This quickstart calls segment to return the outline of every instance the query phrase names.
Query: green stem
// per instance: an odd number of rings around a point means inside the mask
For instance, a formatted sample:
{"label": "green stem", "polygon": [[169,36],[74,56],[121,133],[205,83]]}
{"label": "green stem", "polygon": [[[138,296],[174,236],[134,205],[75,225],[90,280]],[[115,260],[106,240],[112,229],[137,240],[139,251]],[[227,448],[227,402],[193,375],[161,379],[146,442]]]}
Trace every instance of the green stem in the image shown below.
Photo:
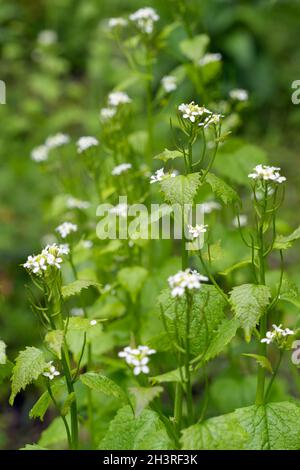
{"label": "green stem", "polygon": [[269,402],[268,401],[272,386],[279,370],[280,365],[283,357],[283,352],[284,351],[280,350],[280,355],[277,364],[270,381],[267,388],[265,395],[265,402]]}
{"label": "green stem", "polygon": [[146,86],[147,120],[148,142],[148,161],[150,165],[153,154],[153,110],[152,87],[152,75],[153,75],[151,59],[151,54],[148,46],[146,46],[146,59],[147,69]]}
{"label": "green stem", "polygon": [[61,411],[59,406],[52,392],[51,386],[49,382],[47,382],[47,389],[50,397],[54,405],[63,421],[66,431],[69,447],[71,450],[72,446],[72,438],[70,432],[69,426],[68,424],[65,416],[61,414]]}
{"label": "green stem", "polygon": [[189,366],[190,364],[190,338],[189,340],[190,332],[190,319],[192,307],[192,300],[188,293],[187,296],[187,313],[186,322],[185,345],[186,349],[185,358],[185,368],[186,390],[187,407],[188,417],[188,423],[191,423],[193,420],[193,407],[192,390],[190,370]]}
{"label": "green stem", "polygon": [[[69,394],[74,393],[74,388],[70,369],[70,365],[69,355],[66,343],[65,344],[62,351],[62,359],[61,359],[65,377],[68,391]],[[74,450],[78,449],[78,429],[77,406],[76,397],[71,405],[70,409],[71,423],[72,447],[73,451]]]}

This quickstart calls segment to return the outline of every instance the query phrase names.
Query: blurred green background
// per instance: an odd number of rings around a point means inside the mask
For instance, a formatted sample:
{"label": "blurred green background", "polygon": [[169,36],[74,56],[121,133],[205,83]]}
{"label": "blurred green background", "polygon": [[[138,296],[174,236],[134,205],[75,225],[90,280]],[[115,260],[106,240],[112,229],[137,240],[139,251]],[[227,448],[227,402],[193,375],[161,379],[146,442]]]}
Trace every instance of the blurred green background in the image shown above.
{"label": "blurred green background", "polygon": [[[161,16],[161,27],[177,20],[175,2],[171,0],[142,2],[131,0],[0,0],[0,79],[5,81],[7,89],[7,103],[0,106],[0,195],[0,257],[0,336],[8,345],[8,353],[13,358],[18,350],[26,345],[39,341],[35,320],[29,308],[25,291],[26,275],[20,265],[28,255],[35,251],[47,231],[47,204],[53,192],[52,183],[46,175],[42,175],[30,156],[32,148],[42,143],[48,135],[61,131],[76,135],[97,135],[99,128],[98,114],[108,92],[128,76],[128,68],[115,43],[108,38],[103,25],[106,18],[125,15],[143,6],[154,6]],[[299,34],[300,0],[253,0],[249,1],[219,0],[191,0],[186,2],[193,13],[187,19],[194,34],[205,33],[211,37],[210,51],[222,53],[223,69],[219,85],[221,95],[236,87],[248,89],[251,103],[243,112],[243,118],[236,132],[247,141],[260,146],[268,153],[271,163],[280,165],[289,181],[289,188],[285,205],[285,218],[292,228],[299,224],[299,191],[300,106],[291,103],[292,82],[300,78],[300,57]],[[34,400],[30,394],[18,399],[14,411],[7,406],[8,389],[1,390],[0,447],[18,448],[23,443],[24,435],[29,433],[33,442],[41,424],[27,421],[27,413]],[[155,75],[157,82],[180,62],[177,45],[182,36],[182,31],[179,27],[172,36],[169,46],[162,53],[162,58],[155,65]],[[42,30],[55,30],[58,40],[45,52],[37,39]],[[294,251],[289,260],[295,268],[300,259],[298,252]],[[156,144],[158,152],[166,142],[162,134]],[[188,87],[185,91],[189,99],[194,90]]]}

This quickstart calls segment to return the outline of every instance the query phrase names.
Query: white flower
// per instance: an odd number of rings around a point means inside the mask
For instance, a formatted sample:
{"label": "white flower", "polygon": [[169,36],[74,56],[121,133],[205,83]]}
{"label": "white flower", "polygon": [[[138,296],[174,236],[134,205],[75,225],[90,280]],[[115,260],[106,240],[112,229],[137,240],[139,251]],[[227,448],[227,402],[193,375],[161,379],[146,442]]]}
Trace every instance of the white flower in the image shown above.
{"label": "white flower", "polygon": [[127,171],[132,168],[132,165],[129,163],[123,163],[119,165],[115,167],[114,167],[111,173],[111,174],[115,176],[118,175],[122,174],[122,173]]}
{"label": "white flower", "polygon": [[168,282],[171,289],[171,293],[172,297],[181,297],[187,290],[200,289],[201,287],[201,282],[204,281],[204,282],[210,280],[205,276],[203,276],[196,271],[189,268],[185,270],[177,272],[176,274],[168,278]]}
{"label": "white flower", "polygon": [[71,196],[70,195],[67,199],[66,204],[69,209],[79,209],[83,210],[84,209],[88,209],[90,206],[91,205],[89,201],[83,201],[78,199]]}
{"label": "white flower", "polygon": [[261,165],[258,165],[253,169],[253,173],[249,173],[248,177],[254,179],[254,180],[258,179],[266,181],[270,181],[281,184],[282,183],[286,181],[285,177],[280,175],[280,170],[282,170],[278,167],[269,166],[260,164]]}
{"label": "white flower", "polygon": [[238,218],[237,216],[233,219],[232,223],[234,227],[238,228],[239,226],[243,227],[247,225],[248,219],[247,215],[240,214]]}
{"label": "white flower", "polygon": [[188,119],[193,123],[200,117],[212,114],[211,111],[210,111],[203,106],[201,107],[193,102],[192,100],[192,102],[188,104],[183,103],[178,106],[178,110],[181,112],[183,120],[184,119]]}
{"label": "white flower", "polygon": [[208,214],[212,212],[214,210],[219,210],[221,209],[221,205],[218,203],[214,201],[209,201],[202,203],[202,207],[204,214]]}
{"label": "white flower", "polygon": [[52,30],[42,30],[44,31],[40,31],[37,38],[38,43],[46,46],[51,45],[57,42],[57,35],[56,31]]}
{"label": "white flower", "polygon": [[296,333],[288,328],[283,329],[281,324],[278,326],[274,324],[271,326],[273,327],[273,331],[267,331],[266,333],[266,337],[261,339],[261,343],[265,343],[267,344],[274,343],[280,348],[284,348],[286,344],[286,336],[290,336],[295,334]]}
{"label": "white flower", "polygon": [[117,107],[121,105],[130,103],[131,102],[131,98],[128,95],[128,94],[122,91],[117,91],[115,92],[111,92],[108,96],[108,104],[113,107]]}
{"label": "white flower", "polygon": [[151,349],[147,346],[141,346],[141,345],[136,348],[131,348],[130,346],[126,347],[120,352],[118,354],[119,357],[124,358],[127,364],[133,367],[133,371],[134,375],[139,375],[140,373],[149,374],[149,365],[148,367],[149,360],[149,356],[156,353],[157,350]]}
{"label": "white flower", "polygon": [[244,89],[232,89],[229,93],[230,98],[231,98],[238,101],[247,101],[248,99],[248,91]]}
{"label": "white flower", "polygon": [[150,184],[151,184],[162,181],[164,179],[171,177],[171,178],[176,177],[178,173],[176,171],[172,171],[168,173],[164,173],[164,168],[160,168],[154,173],[155,174],[150,176]]}
{"label": "white flower", "polygon": [[48,154],[49,150],[47,146],[46,145],[42,145],[33,149],[31,153],[31,159],[36,162],[42,162],[47,160],[48,158]]}
{"label": "white flower", "polygon": [[67,253],[63,245],[58,245],[54,243],[45,247],[40,254],[31,256],[33,255],[28,256],[27,261],[23,265],[28,271],[39,276],[40,276],[48,272],[49,268],[54,267],[60,270],[60,266],[63,261],[62,256]]}
{"label": "white flower", "polygon": [[163,87],[166,92],[169,93],[177,89],[177,81],[176,77],[171,75],[167,75],[162,78],[161,81]]}
{"label": "white flower", "polygon": [[133,22],[134,22],[138,29],[142,32],[147,34],[151,34],[153,31],[154,27],[154,23],[158,21],[160,18],[156,11],[153,8],[149,7],[145,7],[139,9],[128,17]]}
{"label": "white flower", "polygon": [[92,147],[100,145],[99,144],[99,142],[95,137],[91,136],[83,136],[79,138],[76,144],[78,153],[81,153]]}
{"label": "white flower", "polygon": [[51,365],[53,364],[53,361],[50,361],[47,365],[47,367],[45,373],[44,371],[42,375],[48,378],[50,379],[48,380],[53,380],[55,377],[60,375],[60,372],[56,370],[55,366]]}
{"label": "white flower", "polygon": [[116,207],[111,208],[109,212],[112,214],[116,214],[116,215],[121,217],[125,217],[127,216],[128,206],[126,203],[121,203],[115,206]]}
{"label": "white flower", "polygon": [[121,17],[113,17],[115,18],[110,18],[108,21],[108,25],[109,29],[121,28],[126,26],[128,23],[129,22],[125,19]]}
{"label": "white flower", "polygon": [[90,240],[82,240],[82,242],[81,242],[83,247],[86,249],[91,249],[93,246],[93,242]]}
{"label": "white flower", "polygon": [[56,148],[67,144],[70,142],[70,136],[66,134],[61,133],[57,133],[57,134],[48,137],[45,142],[46,147],[47,147],[50,149]]}
{"label": "white flower", "polygon": [[77,225],[70,222],[64,222],[55,229],[60,235],[62,238],[66,238],[70,233],[75,232],[78,230],[78,226]]}
{"label": "white flower", "polygon": [[222,55],[219,53],[207,53],[199,60],[198,64],[203,67],[204,66],[210,63],[215,62],[220,62],[218,61],[222,60]]}
{"label": "white flower", "polygon": [[70,252],[70,248],[68,244],[60,244],[59,246],[60,254],[63,255],[68,255]]}
{"label": "white flower", "polygon": [[97,320],[94,319],[90,321],[90,325],[93,326],[97,325]]}
{"label": "white flower", "polygon": [[104,122],[111,120],[115,115],[116,113],[116,109],[112,107],[105,107],[100,110],[100,120]]}
{"label": "white flower", "polygon": [[84,312],[83,308],[79,308],[75,307],[76,308],[72,308],[70,312],[71,314],[71,315],[80,317],[84,316]]}
{"label": "white flower", "polygon": [[205,118],[205,120],[201,123],[199,123],[199,126],[203,126],[205,128],[209,127],[211,125],[216,125],[220,123],[222,117],[223,119],[224,115],[214,113],[209,116]]}
{"label": "white flower", "polygon": [[202,225],[204,224],[199,225],[197,224],[196,226],[188,225],[188,230],[190,235],[192,239],[194,239],[198,238],[201,234],[206,232],[207,230],[208,225]]}

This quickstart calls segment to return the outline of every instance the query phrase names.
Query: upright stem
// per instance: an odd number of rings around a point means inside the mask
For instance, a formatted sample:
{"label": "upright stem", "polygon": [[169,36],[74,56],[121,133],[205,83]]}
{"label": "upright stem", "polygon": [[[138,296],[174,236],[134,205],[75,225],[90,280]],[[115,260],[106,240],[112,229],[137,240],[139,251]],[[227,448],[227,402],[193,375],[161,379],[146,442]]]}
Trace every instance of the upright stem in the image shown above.
{"label": "upright stem", "polygon": [[148,161],[150,165],[153,152],[153,111],[152,88],[152,76],[153,72],[152,68],[151,55],[148,44],[146,47],[146,65],[147,69],[146,86],[147,120],[148,142]]}
{"label": "upright stem", "polygon": [[192,307],[192,300],[189,294],[187,294],[187,307],[186,328],[186,332],[185,345],[186,349],[185,360],[185,368],[186,390],[187,407],[188,415],[188,421],[189,423],[193,421],[193,407],[192,392],[191,379],[189,367],[190,359],[190,342],[189,338],[190,334],[190,319]]}

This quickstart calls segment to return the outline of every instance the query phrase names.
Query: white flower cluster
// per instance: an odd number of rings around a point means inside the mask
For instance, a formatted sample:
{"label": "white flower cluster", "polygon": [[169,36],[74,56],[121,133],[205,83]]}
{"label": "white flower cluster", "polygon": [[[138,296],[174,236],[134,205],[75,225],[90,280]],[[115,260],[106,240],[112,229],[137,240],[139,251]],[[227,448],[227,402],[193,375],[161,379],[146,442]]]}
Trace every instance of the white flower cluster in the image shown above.
{"label": "white flower cluster", "polygon": [[53,380],[55,377],[60,375],[60,372],[56,370],[55,366],[51,365],[53,364],[53,361],[50,361],[47,365],[47,369],[43,373],[42,375],[46,377],[50,380]]}
{"label": "white flower cluster", "polygon": [[78,153],[81,153],[91,148],[99,145],[99,142],[95,137],[91,136],[83,136],[79,138],[76,144]]}
{"label": "white flower cluster", "polygon": [[89,201],[83,201],[78,199],[71,196],[70,195],[67,199],[66,204],[69,209],[79,209],[83,210],[84,209],[88,209],[90,206],[91,205]]}
{"label": "white flower cluster", "polygon": [[164,168],[160,168],[154,173],[155,174],[150,176],[150,184],[151,184],[162,181],[164,179],[171,177],[171,178],[176,177],[178,173],[175,170],[168,173],[164,173]]}
{"label": "white flower cluster", "polygon": [[207,117],[207,115],[211,115],[213,113],[207,109],[203,106],[201,107],[198,105],[193,101],[191,103],[187,104],[183,103],[178,106],[178,110],[181,112],[182,116],[183,119],[187,119],[193,123],[194,123],[198,120],[203,117]]}
{"label": "white flower cluster", "polygon": [[38,35],[37,40],[40,45],[48,46],[49,45],[55,44],[57,41],[57,35],[56,31],[52,30],[41,30]]}
{"label": "white flower cluster", "polygon": [[128,23],[127,20],[121,17],[113,17],[108,20],[108,25],[109,29],[113,30],[114,29],[119,28],[126,27]]}
{"label": "white flower cluster", "polygon": [[75,232],[78,230],[78,226],[77,225],[70,222],[64,222],[54,229],[59,233],[62,238],[65,238],[73,232]]}
{"label": "white flower cluster", "polygon": [[204,123],[199,123],[200,128],[202,126],[205,128],[209,127],[211,125],[216,125],[220,123],[222,118],[224,117],[223,115],[215,113],[213,113],[208,116],[207,116],[203,122]]}
{"label": "white flower cluster", "polygon": [[67,144],[70,142],[70,136],[66,134],[62,133],[58,133],[56,134],[48,137],[43,145],[41,145],[33,149],[31,153],[31,159],[37,163],[45,161],[48,159],[48,155],[50,150]]}
{"label": "white flower cluster", "polygon": [[275,183],[279,183],[280,184],[286,181],[285,177],[280,175],[280,170],[282,170],[278,167],[269,166],[260,164],[261,165],[257,165],[253,170],[253,173],[249,173],[248,177],[254,179],[254,180],[258,179],[266,181],[271,181]]}
{"label": "white flower cluster", "polygon": [[121,91],[117,91],[115,92],[111,92],[108,96],[108,104],[113,107],[117,107],[121,105],[130,103],[131,101],[131,99],[126,92]]}
{"label": "white flower cluster", "polygon": [[192,239],[196,239],[203,233],[207,232],[207,229],[208,225],[198,224],[195,225],[197,226],[188,225],[188,227],[189,235],[190,235]]}
{"label": "white flower cluster", "polygon": [[247,101],[248,99],[248,91],[244,89],[232,89],[229,93],[230,98],[234,100],[241,101]]}
{"label": "white flower cluster", "polygon": [[114,167],[111,173],[112,175],[117,176],[127,171],[132,168],[132,164],[128,163],[123,163]]}
{"label": "white flower cluster", "polygon": [[273,331],[267,331],[266,336],[265,338],[261,339],[261,343],[267,343],[265,344],[275,343],[280,348],[284,347],[286,342],[286,337],[295,334],[294,331],[293,331],[288,328],[282,329],[282,325],[276,326],[278,325],[273,324],[272,327],[273,327]]}
{"label": "white flower cluster", "polygon": [[169,93],[177,89],[177,80],[175,76],[169,75],[165,75],[161,80],[161,82],[162,86],[166,93]]}
{"label": "white flower cluster", "polygon": [[145,7],[139,9],[135,12],[129,16],[129,18],[136,26],[141,32],[147,34],[151,34],[153,31],[154,27],[154,23],[158,21],[160,18],[156,11],[153,8],[149,7]]}
{"label": "white flower cluster", "polygon": [[222,61],[222,55],[219,53],[207,53],[200,59],[198,63],[202,67],[210,63]]}
{"label": "white flower cluster", "polygon": [[168,282],[171,289],[171,293],[172,297],[180,297],[184,295],[188,290],[201,289],[201,282],[205,282],[209,280],[207,277],[200,274],[195,270],[189,268],[185,270],[177,272],[176,274],[168,278]]}
{"label": "white flower cluster", "polygon": [[118,355],[119,357],[124,358],[127,364],[133,367],[133,371],[134,375],[139,375],[140,373],[149,374],[149,365],[148,367],[149,360],[149,356],[155,354],[157,351],[146,346],[139,346],[136,348],[132,348],[128,346],[123,349],[123,351],[119,352]]}
{"label": "white flower cluster", "polygon": [[113,108],[105,107],[100,110],[100,120],[103,122],[109,121],[111,119],[116,115],[116,108]]}
{"label": "white flower cluster", "polygon": [[28,271],[39,276],[47,272],[50,268],[54,267],[60,269],[63,260],[62,256],[68,254],[69,251],[67,245],[58,245],[54,243],[45,247],[40,254],[36,255],[30,255],[27,260],[23,265]]}

